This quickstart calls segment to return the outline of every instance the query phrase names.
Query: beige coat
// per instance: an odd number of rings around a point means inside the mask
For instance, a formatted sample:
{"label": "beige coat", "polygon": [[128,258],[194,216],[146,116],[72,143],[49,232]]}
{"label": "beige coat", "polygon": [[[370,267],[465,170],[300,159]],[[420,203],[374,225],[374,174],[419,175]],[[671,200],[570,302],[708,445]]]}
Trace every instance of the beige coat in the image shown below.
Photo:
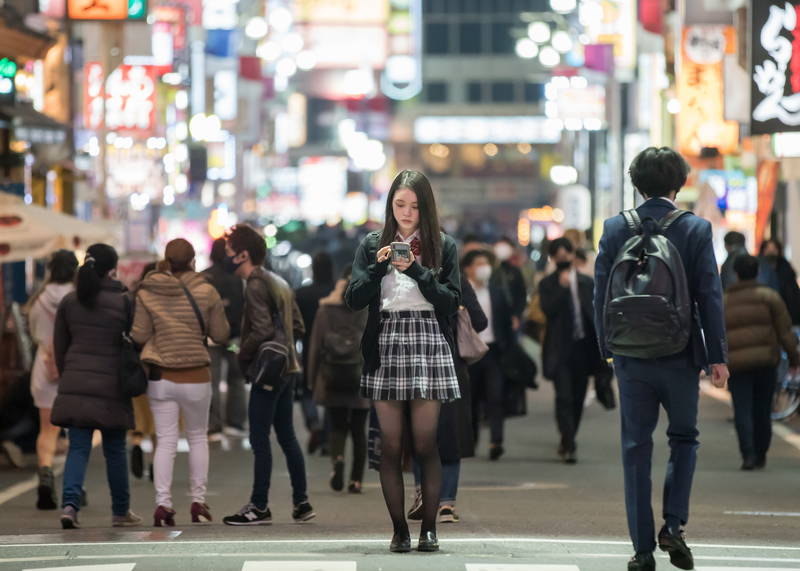
{"label": "beige coat", "polygon": [[141,357],[143,362],[157,365],[163,369],[175,370],[205,368],[210,364],[210,357],[204,344],[200,324],[189,300],[181,286],[182,281],[195,299],[205,322],[206,334],[217,344],[226,343],[230,331],[222,300],[214,287],[200,273],[188,272],[175,275],[165,271],[154,271],[147,275],[140,285],[136,295],[136,307],[132,335],[135,342],[143,347]]}

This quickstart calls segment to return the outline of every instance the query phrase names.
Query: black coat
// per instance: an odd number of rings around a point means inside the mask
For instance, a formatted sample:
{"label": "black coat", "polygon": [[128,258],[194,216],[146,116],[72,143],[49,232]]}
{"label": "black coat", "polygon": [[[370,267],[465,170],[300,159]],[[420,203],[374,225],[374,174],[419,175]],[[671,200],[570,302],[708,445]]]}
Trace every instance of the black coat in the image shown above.
{"label": "black coat", "polygon": [[223,301],[225,309],[225,313],[230,327],[230,339],[236,338],[240,337],[243,312],[244,300],[244,283],[242,279],[226,271],[218,264],[214,264],[202,273],[216,289]]}
{"label": "black coat", "polygon": [[[439,449],[441,460],[446,463],[451,463],[463,458],[473,457],[475,453],[475,445],[472,424],[471,387],[467,365],[456,350],[454,360],[461,396],[459,400],[442,405],[439,421],[438,438]],[[479,303],[474,290],[468,280],[462,276],[461,282],[462,292],[462,304],[466,309],[476,332],[482,332],[488,325],[488,320]],[[457,341],[457,333],[454,329],[454,335]]]}
{"label": "black coat", "polygon": [[508,261],[502,261],[495,271],[492,279],[506,289],[513,315],[520,317],[527,307],[527,289],[524,277],[520,269]]}
{"label": "black coat", "polygon": [[800,325],[800,289],[797,283],[797,274],[787,259],[781,256],[777,262],[775,269],[779,287],[779,292],[789,312],[793,325]]}
{"label": "black coat", "polygon": [[[571,352],[575,325],[571,289],[560,285],[558,272],[554,272],[542,280],[539,285],[541,307],[547,318],[547,328],[542,352],[543,360],[543,375],[550,380],[555,378],[559,368],[566,361],[574,357]],[[593,309],[594,280],[578,272],[578,293],[586,338],[590,341],[587,345],[592,355],[581,355],[589,365],[592,372],[600,370],[602,364],[594,326],[592,321]]]}
{"label": "black coat", "polygon": [[[388,269],[389,261],[377,263],[377,252],[380,248],[380,240],[381,232],[372,232],[366,236],[356,252],[352,270],[351,280],[345,295],[346,304],[353,310],[369,308],[367,325],[362,340],[362,351],[364,358],[364,372],[371,373],[380,368],[380,356],[378,348],[378,340],[380,332],[380,315],[381,281]],[[455,345],[453,333],[457,311],[461,301],[461,287],[457,248],[454,240],[442,232],[442,265],[434,271],[415,261],[404,273],[416,281],[422,294],[433,306],[442,333],[451,348],[451,352],[455,355]]]}
{"label": "black coat", "polygon": [[[305,326],[305,332],[302,338],[303,351],[301,357],[301,362],[303,367],[304,373],[308,367],[308,356],[312,331],[320,300],[330,294],[334,287],[334,283],[314,283],[298,288],[295,292],[295,298]],[[307,378],[305,385],[311,389],[315,381],[311,378]]]}
{"label": "black coat", "polygon": [[75,292],[68,294],[60,303],[56,317],[54,335],[54,354],[57,368],[60,375],[57,395],[52,412],[52,421],[55,425],[70,428],[117,429],[131,429],[135,426],[131,399],[122,395],[118,383],[122,333],[128,326],[128,320],[125,287],[118,281],[105,278],[93,308],[87,308],[80,304]]}

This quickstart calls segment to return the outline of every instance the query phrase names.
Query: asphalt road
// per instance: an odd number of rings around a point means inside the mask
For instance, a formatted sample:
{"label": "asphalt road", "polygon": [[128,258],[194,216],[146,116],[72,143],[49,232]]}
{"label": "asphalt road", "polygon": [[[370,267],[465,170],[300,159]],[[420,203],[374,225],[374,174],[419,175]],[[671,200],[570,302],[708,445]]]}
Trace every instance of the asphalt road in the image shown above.
{"label": "asphalt road", "polygon": [[[570,467],[557,462],[552,393],[546,383],[539,392],[529,394],[529,416],[508,421],[506,455],[498,462],[488,462],[485,431],[477,457],[464,462],[458,507],[461,523],[440,525],[441,553],[394,555],[387,551],[391,530],[375,472],[369,472],[363,496],[335,493],[328,488],[329,459],[316,456],[307,459],[311,500],[319,517],[303,525],[292,523],[288,476],[282,457],[277,449],[270,504],[274,521],[272,527],[234,528],[215,523],[201,526],[189,524],[186,455],[178,455],[174,488],[178,527],[164,530],[147,526],[122,531],[110,528],[110,508],[101,450],[95,449],[86,481],[91,504],[80,513],[82,529],[63,533],[56,512],[35,511],[32,471],[0,471],[0,569],[120,571],[179,570],[312,571],[396,570],[523,571],[578,571],[624,569],[631,552],[624,513],[617,413],[604,411],[595,403],[588,406],[579,439],[578,464]],[[782,424],[777,433],[765,472],[739,472],[740,462],[728,403],[704,393],[701,406],[701,446],[687,537],[695,552],[698,569],[800,569],[800,436]],[[246,503],[251,482],[251,454],[240,439],[212,445],[209,504],[217,521]],[[153,491],[148,480],[132,480],[132,509],[152,523]],[[654,467],[655,510],[657,514],[667,452],[663,421],[658,430]],[[658,557],[659,569],[671,568],[667,559]]]}

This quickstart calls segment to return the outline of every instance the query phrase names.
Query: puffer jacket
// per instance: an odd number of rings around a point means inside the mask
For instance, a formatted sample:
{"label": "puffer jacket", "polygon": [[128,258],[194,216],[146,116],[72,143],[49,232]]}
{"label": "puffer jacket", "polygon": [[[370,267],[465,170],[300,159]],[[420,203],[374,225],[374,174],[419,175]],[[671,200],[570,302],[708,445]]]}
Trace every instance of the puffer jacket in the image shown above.
{"label": "puffer jacket", "polygon": [[791,320],[785,304],[778,293],[767,287],[760,285],[753,279],[731,285],[725,294],[725,313],[729,350],[729,366],[732,372],[742,371],[776,366],[780,360],[780,349],[783,348],[787,353],[792,366],[798,366],[800,359],[798,355],[797,340],[791,329]]}
{"label": "puffer jacket", "polygon": [[175,275],[166,271],[154,271],[147,275],[136,292],[136,304],[132,335],[133,340],[142,347],[141,358],[143,362],[157,366],[162,369],[163,378],[179,381],[176,377],[180,371],[194,371],[191,381],[209,381],[208,367],[210,358],[204,343],[201,326],[196,314],[181,284],[182,282],[193,296],[204,320],[207,334],[215,343],[222,344],[228,340],[230,329],[224,310],[224,305],[217,291],[202,274],[190,271]]}
{"label": "puffer jacket", "polygon": [[52,412],[52,421],[55,425],[70,428],[118,429],[131,429],[135,426],[131,399],[122,395],[118,383],[122,334],[128,323],[126,289],[120,282],[104,277],[101,290],[93,308],[87,308],[80,303],[75,292],[66,295],[57,309],[53,340],[56,365],[60,375],[57,395]]}

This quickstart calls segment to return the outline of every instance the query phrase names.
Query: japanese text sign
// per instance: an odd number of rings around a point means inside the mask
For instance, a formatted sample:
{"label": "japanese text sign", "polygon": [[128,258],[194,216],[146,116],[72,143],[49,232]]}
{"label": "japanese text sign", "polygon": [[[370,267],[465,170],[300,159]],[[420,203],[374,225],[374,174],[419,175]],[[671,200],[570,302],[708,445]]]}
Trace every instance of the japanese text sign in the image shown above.
{"label": "japanese text sign", "polygon": [[[109,130],[125,132],[133,135],[148,136],[154,131],[156,120],[156,68],[152,66],[138,66],[124,65],[120,66],[110,74],[103,89],[103,71],[100,63],[88,63],[85,67],[84,106],[84,124],[87,128],[96,130],[105,125]],[[105,119],[103,115],[103,99],[105,95]]]}

